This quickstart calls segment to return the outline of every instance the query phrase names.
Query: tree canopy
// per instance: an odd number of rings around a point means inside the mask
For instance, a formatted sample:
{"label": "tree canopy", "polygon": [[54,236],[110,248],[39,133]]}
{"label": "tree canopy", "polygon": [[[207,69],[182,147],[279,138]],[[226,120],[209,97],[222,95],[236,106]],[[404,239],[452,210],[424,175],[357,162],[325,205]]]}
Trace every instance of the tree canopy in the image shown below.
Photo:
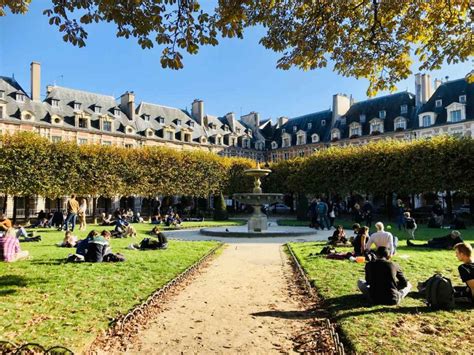
{"label": "tree canopy", "polygon": [[[334,71],[345,76],[368,79],[370,83],[367,93],[370,97],[380,90],[395,89],[395,84],[411,74],[411,66],[415,58],[420,62],[419,71],[439,69],[444,62],[451,63],[466,62],[474,53],[473,24],[474,6],[471,0],[401,1],[359,0],[219,0],[214,9],[204,11],[199,0],[52,0],[43,13],[49,17],[49,23],[58,27],[65,41],[81,47],[85,46],[88,34],[86,28],[90,23],[109,22],[115,24],[117,37],[134,38],[142,48],[162,47],[161,64],[163,68],[183,69],[183,51],[196,55],[201,46],[217,45],[221,37],[234,37],[243,38],[245,28],[252,26],[263,26],[267,32],[260,41],[263,46],[283,54],[277,63],[277,68],[286,69],[293,67],[309,70],[325,67],[332,61]],[[26,13],[31,0],[0,0],[0,16],[5,15],[7,7],[12,13]]]}

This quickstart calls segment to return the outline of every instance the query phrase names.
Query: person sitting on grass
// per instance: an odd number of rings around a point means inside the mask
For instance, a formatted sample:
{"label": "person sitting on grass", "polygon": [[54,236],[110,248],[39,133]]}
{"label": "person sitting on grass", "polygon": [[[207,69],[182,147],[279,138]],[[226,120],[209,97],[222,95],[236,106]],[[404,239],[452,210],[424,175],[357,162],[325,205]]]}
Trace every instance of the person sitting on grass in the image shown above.
{"label": "person sitting on grass", "polygon": [[0,213],[0,231],[7,231],[8,229],[13,227],[12,221],[6,217],[3,213]]}
{"label": "person sitting on grass", "polygon": [[332,236],[328,238],[328,244],[335,246],[345,245],[345,244],[349,242],[347,241],[343,227],[344,226],[338,225]]}
{"label": "person sitting on grass", "polygon": [[93,231],[90,231],[86,238],[82,240],[79,240],[76,245],[76,254],[80,255],[84,257],[87,253],[87,250],[89,241],[93,239],[94,237],[99,235],[99,233],[95,230],[91,230]]}
{"label": "person sitting on grass", "polygon": [[438,249],[446,249],[451,250],[456,244],[463,243],[463,241],[461,238],[461,233],[454,229],[451,233],[445,236],[431,239],[427,243],[423,244],[415,244],[411,241],[407,239],[407,245],[411,247],[420,247]]}
{"label": "person sitting on grass", "polygon": [[356,236],[352,242],[352,244],[354,248],[354,256],[364,256],[365,254],[365,246],[369,237],[369,227],[365,226],[364,227],[360,227]]}
{"label": "person sitting on grass", "polygon": [[107,253],[109,246],[109,242],[104,236],[102,231],[101,235],[97,234],[92,237],[88,242],[87,247],[87,251],[85,255],[85,261],[90,262],[102,262],[104,257]]}
{"label": "person sitting on grass", "polygon": [[59,247],[63,247],[70,248],[76,247],[77,243],[77,237],[73,235],[71,231],[66,231],[65,234],[64,238],[62,242],[58,244]]}
{"label": "person sitting on grass", "polygon": [[384,224],[381,222],[377,222],[375,225],[377,232],[374,233],[369,237],[365,247],[366,251],[369,252],[372,245],[375,244],[377,248],[380,247],[386,247],[389,251],[389,258],[395,254],[396,248],[396,240],[394,236],[389,232],[384,231]]}
{"label": "person sitting on grass", "polygon": [[160,232],[159,228],[156,226],[149,232],[150,236],[158,238],[157,239],[151,238],[146,238],[142,240],[139,244],[133,244],[129,245],[128,249],[134,250],[136,249],[145,250],[149,249],[153,250],[160,249],[167,249],[168,242],[166,236]]}
{"label": "person sitting on grass", "polygon": [[115,223],[112,219],[112,215],[110,214],[106,215],[106,213],[102,213],[101,216],[101,226],[108,226],[115,225]]}
{"label": "person sitting on grass", "polygon": [[404,222],[405,228],[410,238],[410,239],[414,240],[415,238],[415,230],[417,229],[417,225],[415,220],[412,216],[411,218],[410,212],[404,212]]}
{"label": "person sitting on grass", "polygon": [[1,238],[0,236],[0,260],[7,262],[13,262],[24,259],[28,258],[30,252],[21,250],[19,241],[16,236],[16,232],[14,228],[9,228]]}
{"label": "person sitting on grass", "polygon": [[459,303],[469,302],[470,303],[474,303],[474,260],[472,252],[472,247],[470,244],[463,242],[465,243],[459,243],[454,246],[454,251],[455,249],[457,259],[462,263],[458,268],[461,280],[466,283],[466,286],[455,286],[455,301]]}
{"label": "person sitting on grass", "polygon": [[365,270],[366,280],[359,280],[357,285],[359,289],[373,305],[398,305],[405,296],[409,293],[412,287],[411,283],[407,281],[399,266],[389,260],[390,250],[386,247],[382,246],[377,248],[376,253],[376,260],[366,263]]}

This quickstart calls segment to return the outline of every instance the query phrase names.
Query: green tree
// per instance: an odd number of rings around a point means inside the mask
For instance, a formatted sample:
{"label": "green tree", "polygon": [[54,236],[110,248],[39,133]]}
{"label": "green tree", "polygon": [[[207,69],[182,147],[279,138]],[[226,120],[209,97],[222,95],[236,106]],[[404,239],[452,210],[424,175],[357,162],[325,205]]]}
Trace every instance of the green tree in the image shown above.
{"label": "green tree", "polygon": [[[414,57],[420,62],[419,70],[430,70],[439,69],[443,62],[454,63],[467,61],[474,52],[474,43],[472,36],[474,13],[473,3],[469,0],[439,0],[435,1],[327,0],[309,1],[287,0],[220,0],[215,8],[203,9],[199,0],[52,0],[52,6],[44,11],[51,25],[57,26],[64,40],[80,47],[84,46],[88,35],[86,28],[90,23],[109,22],[116,24],[116,37],[135,38],[142,48],[162,47],[161,64],[164,68],[179,69],[183,67],[182,50],[195,55],[201,46],[218,44],[218,36],[243,38],[245,27],[263,26],[267,32],[260,41],[263,46],[283,54],[277,64],[277,68],[288,69],[294,66],[306,70],[326,67],[331,60],[334,65],[333,70],[345,76],[369,79],[370,85],[367,91],[370,96],[383,89],[395,90],[395,84],[409,76]],[[12,13],[26,13],[31,0],[5,0],[0,2],[0,16],[6,14],[7,7]]]}
{"label": "green tree", "polygon": [[217,221],[226,220],[228,219],[228,215],[226,207],[226,205],[224,197],[222,193],[219,194],[214,196],[214,210],[213,219]]}

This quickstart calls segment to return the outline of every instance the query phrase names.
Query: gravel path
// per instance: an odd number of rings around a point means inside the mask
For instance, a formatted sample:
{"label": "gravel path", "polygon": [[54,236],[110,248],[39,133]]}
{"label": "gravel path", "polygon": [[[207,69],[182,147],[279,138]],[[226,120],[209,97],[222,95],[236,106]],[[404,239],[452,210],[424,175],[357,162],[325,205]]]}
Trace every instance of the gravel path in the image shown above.
{"label": "gravel path", "polygon": [[249,353],[254,354],[293,353],[298,345],[292,340],[307,330],[310,323],[314,323],[313,314],[301,302],[301,298],[294,291],[295,286],[291,267],[280,243],[240,243],[227,245],[220,256],[213,260],[203,273],[165,305],[164,310],[135,339],[134,343],[128,346],[127,353],[183,354],[198,353],[204,354],[227,353]]}

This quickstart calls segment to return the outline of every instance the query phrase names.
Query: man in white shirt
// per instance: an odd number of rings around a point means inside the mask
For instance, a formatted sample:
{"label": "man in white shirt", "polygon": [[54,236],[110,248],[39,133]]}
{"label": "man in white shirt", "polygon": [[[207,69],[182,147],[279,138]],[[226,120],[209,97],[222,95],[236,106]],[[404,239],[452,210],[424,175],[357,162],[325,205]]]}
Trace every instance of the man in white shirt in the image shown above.
{"label": "man in white shirt", "polygon": [[377,232],[373,233],[369,238],[367,242],[365,247],[366,251],[370,251],[372,244],[375,244],[377,248],[382,247],[386,247],[389,251],[389,255],[392,256],[395,254],[395,247],[396,247],[395,243],[394,236],[389,232],[384,231],[384,226],[382,222],[377,222],[375,225]]}

